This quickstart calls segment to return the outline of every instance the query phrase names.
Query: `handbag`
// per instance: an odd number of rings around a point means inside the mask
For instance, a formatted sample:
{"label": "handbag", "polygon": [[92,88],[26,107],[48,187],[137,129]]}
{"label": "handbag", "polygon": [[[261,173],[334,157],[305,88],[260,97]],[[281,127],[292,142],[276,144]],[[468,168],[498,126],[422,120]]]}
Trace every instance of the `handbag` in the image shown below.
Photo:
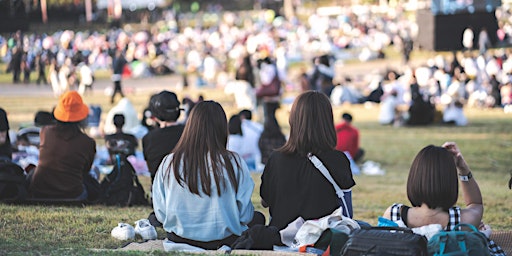
{"label": "handbag", "polygon": [[367,228],[356,229],[351,232],[347,241],[343,247],[341,255],[346,256],[359,256],[363,255],[368,256],[397,256],[401,255],[406,256],[427,256],[427,240],[425,236],[415,234],[410,228],[392,227],[371,227]]}
{"label": "handbag", "polygon": [[280,94],[281,88],[281,82],[277,74],[276,74],[270,83],[265,85],[263,83],[256,91],[256,96],[257,98],[266,97],[277,96]]}
{"label": "handbag", "polygon": [[[320,160],[314,155],[312,153],[308,153],[308,158],[313,164],[333,186],[340,201],[340,206],[342,207],[344,216],[351,218],[353,217],[353,211],[350,203],[350,207],[348,206],[347,201],[351,202],[350,196],[351,194],[351,189],[344,190],[339,187],[332,177],[329,172]],[[347,198],[344,197],[347,196]]]}

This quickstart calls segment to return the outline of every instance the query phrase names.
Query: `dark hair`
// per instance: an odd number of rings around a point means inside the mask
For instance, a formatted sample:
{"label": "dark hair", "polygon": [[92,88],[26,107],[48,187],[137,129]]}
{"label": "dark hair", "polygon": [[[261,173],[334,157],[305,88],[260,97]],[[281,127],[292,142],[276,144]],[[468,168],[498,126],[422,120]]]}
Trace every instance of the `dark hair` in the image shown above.
{"label": "dark hair", "polygon": [[122,114],[115,114],[113,118],[113,123],[117,129],[122,128],[125,123],[125,116]]}
{"label": "dark hair", "polygon": [[241,110],[238,115],[245,118],[247,120],[252,120],[252,112],[250,110],[246,109],[242,110]]}
{"label": "dark hair", "polygon": [[173,151],[174,155],[166,174],[169,178],[171,171],[171,166],[175,178],[180,185],[184,186],[184,182],[191,193],[200,195],[200,191],[209,196],[213,194],[211,182],[213,176],[217,190],[217,194],[221,196],[221,192],[226,185],[225,174],[227,173],[229,181],[234,190],[238,191],[238,184],[236,179],[235,168],[232,164],[232,159],[235,160],[238,169],[240,165],[238,158],[234,153],[226,149],[228,135],[227,120],[225,113],[222,107],[219,103],[212,101],[204,101],[195,105],[186,123],[182,136]]}
{"label": "dark hair", "polygon": [[446,211],[456,204],[458,196],[458,181],[456,165],[452,155],[449,151],[441,147],[430,145],[421,150],[415,158],[411,166],[407,183],[407,196],[413,207],[420,206],[424,203],[430,208],[433,209],[440,207]]}
{"label": "dark hair", "polygon": [[319,63],[329,67],[330,65],[329,56],[327,55],[323,55],[318,57]]}
{"label": "dark hair", "polygon": [[242,125],[241,120],[239,115],[234,115],[229,119],[228,126],[229,134],[234,134],[234,135],[238,134],[239,135],[243,135],[242,130],[241,123]]}
{"label": "dark hair", "polygon": [[351,114],[347,113],[343,113],[342,115],[342,119],[343,119],[348,122],[351,122],[352,120],[353,119]]}
{"label": "dark hair", "polygon": [[336,133],[334,127],[332,107],[330,102],[326,95],[317,91],[308,91],[299,95],[295,100],[292,106],[289,119],[290,129],[290,135],[288,140],[285,145],[278,150],[284,153],[290,154],[297,153],[305,157],[310,152],[316,154],[322,152],[331,150],[335,148],[337,141]]}
{"label": "dark hair", "polygon": [[34,118],[34,122],[35,126],[43,126],[48,125],[55,124],[56,121],[54,117],[53,118],[53,114],[47,111],[37,111]]}
{"label": "dark hair", "polygon": [[6,111],[2,108],[0,108],[0,131],[6,131],[10,129]]}

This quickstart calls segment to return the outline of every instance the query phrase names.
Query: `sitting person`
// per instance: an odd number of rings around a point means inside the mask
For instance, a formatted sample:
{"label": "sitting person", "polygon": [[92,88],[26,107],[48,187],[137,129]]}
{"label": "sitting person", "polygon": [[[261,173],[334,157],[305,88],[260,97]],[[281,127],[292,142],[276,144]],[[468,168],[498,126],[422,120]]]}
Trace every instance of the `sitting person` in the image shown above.
{"label": "sitting person", "polygon": [[262,171],[263,167],[259,164],[261,161],[261,154],[258,148],[258,144],[259,138],[263,130],[263,126],[259,123],[252,120],[253,115],[251,110],[245,109],[239,112],[238,115],[241,120],[241,126],[244,139],[244,143],[246,146],[246,150],[248,155],[245,159],[251,171]]}
{"label": "sitting person", "polygon": [[[246,164],[239,155],[226,149],[228,131],[226,115],[220,104],[212,101],[205,101],[197,104],[193,109],[185,127],[182,137],[172,152],[165,157],[158,169],[152,187],[153,207],[156,218],[163,226],[169,240],[178,243],[185,243],[206,249],[217,249],[223,245],[230,245],[245,231],[255,215],[251,200],[254,184]],[[264,224],[264,221],[254,224]]]}
{"label": "sitting person", "polygon": [[[415,158],[411,166],[407,182],[407,195],[412,206],[410,207],[400,204],[394,204],[385,211],[383,217],[396,222],[402,220],[405,225],[410,228],[420,227],[431,224],[440,224],[445,230],[450,231],[459,223],[468,223],[478,227],[482,224],[483,209],[482,196],[479,187],[457,145],[453,142],[446,142],[441,147],[430,145],[422,149]],[[459,191],[459,185],[462,189],[462,196],[466,204],[466,208],[461,208],[455,205],[458,199]]]}
{"label": "sitting person", "polygon": [[248,152],[246,143],[244,140],[244,135],[242,131],[241,120],[239,115],[233,115],[228,122],[228,131],[229,133],[228,138],[227,149],[236,153],[243,158],[245,162],[251,161],[250,156],[250,152]]}
{"label": "sitting person", "polygon": [[148,169],[151,175],[153,181],[156,173],[156,172],[163,158],[172,151],[182,135],[185,126],[177,121],[181,114],[180,103],[175,93],[167,91],[163,91],[158,94],[151,97],[149,107],[152,118],[158,125],[142,138],[143,155],[147,163]]}
{"label": "sitting person", "polygon": [[84,200],[93,195],[93,191],[88,191],[87,183],[91,178],[89,174],[96,152],[96,144],[94,140],[86,135],[83,131],[83,122],[88,116],[89,109],[87,105],[83,103],[81,96],[75,91],[68,91],[60,97],[58,104],[54,110],[54,116],[57,121],[56,125],[48,125],[41,128],[40,137],[40,153],[38,165],[29,175],[29,192],[32,197],[37,198],[68,199]]}
{"label": "sitting person", "polygon": [[[290,127],[290,136],[285,145],[272,153],[265,166],[261,179],[260,193],[263,206],[268,206],[271,218],[270,225],[282,229],[300,216],[306,220],[317,219],[330,214],[341,206],[340,201],[333,186],[313,164],[308,158],[308,154],[311,153],[318,157],[325,166],[339,187],[345,191],[345,201],[347,202],[348,210],[352,209],[351,188],[355,185],[350,166],[350,162],[345,154],[335,149],[336,143],[336,134],[334,126],[332,107],[328,97],[324,93],[316,91],[307,91],[298,96],[292,106],[289,119]],[[352,211],[344,214],[352,216]]]}
{"label": "sitting person", "polygon": [[125,122],[124,115],[120,114],[115,114],[113,118],[113,122],[116,128],[116,132],[112,134],[106,135],[105,138],[106,146],[109,152],[111,158],[117,154],[119,154],[124,157],[130,156],[131,155],[135,155],[135,151],[138,145],[138,141],[137,141],[136,137],[130,134],[124,133],[122,129]]}
{"label": "sitting person", "polygon": [[362,158],[365,153],[363,149],[359,147],[360,140],[359,137],[359,130],[352,125],[352,115],[348,113],[343,113],[342,116],[343,121],[335,127],[336,131],[337,141],[336,149],[342,152],[348,152],[354,161],[358,161]]}
{"label": "sitting person", "polygon": [[4,109],[0,108],[0,160],[12,160],[12,147],[9,135],[9,124],[6,111]]}
{"label": "sitting person", "polygon": [[258,147],[260,151],[261,155],[261,162],[264,166],[266,164],[272,152],[281,147],[286,143],[286,137],[282,132],[280,127],[276,119],[270,119],[264,121],[264,127],[258,142]]}

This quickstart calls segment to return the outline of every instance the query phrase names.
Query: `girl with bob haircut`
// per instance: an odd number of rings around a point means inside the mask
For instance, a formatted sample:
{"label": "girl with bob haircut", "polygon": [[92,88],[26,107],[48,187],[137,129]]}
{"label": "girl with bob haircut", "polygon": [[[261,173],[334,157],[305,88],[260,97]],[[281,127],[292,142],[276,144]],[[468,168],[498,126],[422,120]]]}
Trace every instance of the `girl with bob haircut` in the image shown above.
{"label": "girl with bob haircut", "polygon": [[[459,223],[468,223],[477,227],[482,227],[483,208],[482,197],[479,187],[460,151],[455,142],[445,142],[441,147],[430,145],[422,149],[416,156],[411,166],[407,183],[407,195],[412,207],[395,203],[385,211],[383,217],[396,221],[402,220],[407,227],[413,228],[433,224],[439,224],[446,230],[452,230]],[[462,208],[455,206],[457,201],[459,189],[459,181],[466,207]]]}
{"label": "girl with bob haircut", "polygon": [[161,222],[169,240],[174,242],[185,243],[207,249],[216,249],[223,245],[231,245],[248,227],[248,223],[253,219],[254,209],[251,199],[254,184],[246,164],[239,155],[226,149],[228,134],[227,119],[224,111],[219,103],[212,101],[205,101],[197,104],[192,110],[180,140],[172,152],[164,158],[157,171],[152,189],[154,211],[157,220]]}
{"label": "girl with bob haircut", "polygon": [[289,117],[290,135],[285,145],[273,152],[270,156],[263,172],[260,193],[263,205],[268,206],[271,218],[270,225],[283,229],[291,222],[300,216],[306,220],[319,218],[330,214],[336,209],[340,207],[339,199],[332,185],[310,161],[307,156],[309,152],[316,155],[326,167],[335,181],[342,189],[347,190],[346,197],[348,208],[352,210],[351,194],[350,190],[355,184],[351,172],[349,159],[342,152],[335,150],[337,140],[334,125],[331,103],[325,94],[315,91],[310,91],[300,94],[294,101]]}

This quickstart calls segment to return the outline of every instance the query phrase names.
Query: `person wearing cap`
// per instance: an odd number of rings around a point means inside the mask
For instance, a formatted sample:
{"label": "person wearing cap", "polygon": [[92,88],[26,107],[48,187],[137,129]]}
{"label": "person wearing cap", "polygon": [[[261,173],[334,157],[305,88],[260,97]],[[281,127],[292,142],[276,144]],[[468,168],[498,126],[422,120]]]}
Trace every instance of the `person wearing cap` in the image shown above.
{"label": "person wearing cap", "polygon": [[352,125],[352,115],[348,113],[342,113],[342,122],[336,125],[335,129],[336,129],[337,142],[336,146],[336,150],[343,152],[348,152],[352,158],[356,162],[361,159],[364,154],[364,150],[360,148],[360,138],[358,129]]}
{"label": "person wearing cap", "polygon": [[148,166],[148,169],[151,174],[152,181],[154,179],[156,172],[163,158],[172,151],[180,139],[185,126],[177,121],[180,116],[181,111],[180,106],[180,102],[175,93],[164,90],[156,95],[152,96],[150,101],[149,108],[153,120],[158,124],[157,127],[146,134],[142,139],[143,154]]}
{"label": "person wearing cap", "polygon": [[49,125],[41,127],[40,138],[40,153],[38,165],[29,175],[29,193],[33,198],[56,199],[71,199],[84,200],[95,193],[84,185],[89,180],[88,176],[96,153],[96,145],[95,141],[83,132],[83,121],[88,117],[89,109],[87,105],[83,102],[81,96],[75,91],[68,91],[61,96],[57,105],[54,110],[54,116],[57,122],[55,125]]}
{"label": "person wearing cap", "polygon": [[0,159],[3,160],[12,160],[12,150],[11,143],[9,135],[9,124],[6,111],[2,108],[0,108]]}

